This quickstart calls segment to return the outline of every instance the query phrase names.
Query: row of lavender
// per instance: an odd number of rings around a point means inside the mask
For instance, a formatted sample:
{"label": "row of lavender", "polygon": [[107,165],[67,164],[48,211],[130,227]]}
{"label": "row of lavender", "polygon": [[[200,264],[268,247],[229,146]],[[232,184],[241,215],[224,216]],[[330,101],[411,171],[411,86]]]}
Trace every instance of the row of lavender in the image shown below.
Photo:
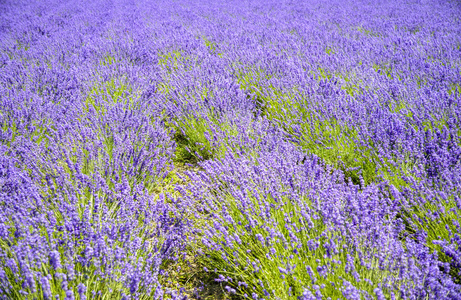
{"label": "row of lavender", "polygon": [[[250,298],[313,299],[344,297],[350,299],[375,298],[460,298],[461,255],[460,176],[461,133],[460,122],[461,72],[460,7],[458,2],[390,2],[382,3],[318,1],[312,3],[222,3],[213,5],[194,3],[175,16],[179,25],[171,36],[177,47],[162,58],[164,82],[160,86],[175,125],[182,133],[186,150],[203,163],[204,173],[193,177],[192,197],[184,191],[186,201],[200,199],[207,226],[201,233],[203,265],[229,292]],[[193,47],[197,39],[203,41],[200,47]]]}
{"label": "row of lavender", "polygon": [[[1,4],[1,57],[2,225],[2,293],[5,298],[50,298],[52,294],[83,299],[98,291],[102,297],[160,298],[165,290],[159,281],[169,276],[163,269],[167,260],[175,260],[187,242],[192,245],[202,267],[236,297],[285,299],[360,298],[457,299],[460,292],[460,129],[460,8],[457,2],[381,3],[318,1],[311,3],[200,2],[150,3],[131,1],[103,2],[93,3]],[[192,184],[177,189],[183,196],[173,203],[151,195],[172,167],[171,160],[200,163],[203,173],[190,175]],[[185,220],[186,210],[196,209],[194,218]]]}
{"label": "row of lavender", "polygon": [[135,48],[143,39],[131,36],[131,30],[148,30],[143,15],[153,12],[162,20],[162,11],[145,11],[131,3],[52,1],[34,3],[7,1],[0,4],[1,43],[0,47],[0,204],[0,299],[159,299],[169,294],[173,298],[183,298],[162,286],[162,266],[166,260],[173,261],[183,252],[188,226],[180,206],[172,204],[152,192],[173,167],[171,159],[175,146],[162,122],[162,112],[151,96],[143,94],[157,77],[156,65]]}

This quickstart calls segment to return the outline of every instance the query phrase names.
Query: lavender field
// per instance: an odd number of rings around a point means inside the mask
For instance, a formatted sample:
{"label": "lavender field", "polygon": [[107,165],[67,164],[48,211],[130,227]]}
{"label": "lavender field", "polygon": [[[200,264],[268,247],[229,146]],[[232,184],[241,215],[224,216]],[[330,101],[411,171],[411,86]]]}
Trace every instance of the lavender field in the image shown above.
{"label": "lavender field", "polygon": [[454,0],[315,0],[305,1],[221,0],[153,1],[145,0],[47,1],[0,0],[0,299],[259,299],[299,300],[330,299],[461,299],[461,2]]}

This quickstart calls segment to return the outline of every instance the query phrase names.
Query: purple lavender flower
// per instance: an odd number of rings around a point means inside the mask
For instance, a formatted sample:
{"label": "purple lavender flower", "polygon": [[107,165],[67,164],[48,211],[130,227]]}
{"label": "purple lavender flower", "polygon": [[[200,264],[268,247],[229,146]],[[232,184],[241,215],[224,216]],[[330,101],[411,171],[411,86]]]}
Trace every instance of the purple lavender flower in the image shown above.
{"label": "purple lavender flower", "polygon": [[86,300],[86,293],[87,289],[85,285],[82,283],[80,283],[77,288],[77,291],[79,295],[81,300]]}

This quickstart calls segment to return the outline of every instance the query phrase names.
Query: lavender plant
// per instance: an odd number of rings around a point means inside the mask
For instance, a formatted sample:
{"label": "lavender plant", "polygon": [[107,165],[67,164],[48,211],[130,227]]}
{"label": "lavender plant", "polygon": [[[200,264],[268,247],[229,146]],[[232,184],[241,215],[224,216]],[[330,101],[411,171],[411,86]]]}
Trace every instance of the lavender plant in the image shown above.
{"label": "lavender plant", "polygon": [[[23,41],[29,46],[18,48],[7,43],[2,44],[2,53],[11,53],[8,64],[2,66],[1,127],[1,200],[2,210],[1,259],[1,298],[6,299],[96,298],[155,299],[166,297],[181,299],[181,295],[162,286],[167,262],[177,260],[184,246],[188,226],[181,207],[167,202],[163,197],[151,193],[171,169],[171,155],[174,151],[174,144],[162,126],[160,108],[152,106],[152,99],[144,99],[140,91],[144,88],[142,80],[136,80],[142,73],[139,67],[130,62],[139,54],[132,51],[114,59],[106,54],[112,47],[103,39],[86,48],[83,39],[95,39],[94,32],[79,36],[68,46],[66,39],[75,39],[75,26],[93,26],[96,19],[78,20],[79,16],[86,17],[104,7],[105,2],[80,10],[73,19],[68,13],[78,6],[75,2],[59,5],[52,17],[58,17],[62,8],[65,21],[78,23],[64,28],[45,22],[49,33]],[[34,14],[37,7],[23,4],[24,14]],[[43,22],[39,10],[38,22]]]}
{"label": "lavender plant", "polygon": [[318,162],[318,157],[309,157],[282,140],[275,140],[260,149],[259,155],[241,158],[229,156],[223,161],[211,161],[201,164],[204,169],[203,174],[191,175],[193,182],[202,182],[202,189],[197,190],[196,183],[193,196],[204,204],[198,210],[207,217],[200,242],[204,268],[216,276],[216,280],[224,283],[229,292],[246,298],[315,299],[325,297],[355,299],[375,297],[398,298],[456,298],[460,287],[453,282],[447,271],[439,271],[442,265],[425,245],[423,236],[412,239],[398,215],[401,207],[398,190],[385,184],[368,186],[365,190],[345,181],[343,172],[333,172]]}

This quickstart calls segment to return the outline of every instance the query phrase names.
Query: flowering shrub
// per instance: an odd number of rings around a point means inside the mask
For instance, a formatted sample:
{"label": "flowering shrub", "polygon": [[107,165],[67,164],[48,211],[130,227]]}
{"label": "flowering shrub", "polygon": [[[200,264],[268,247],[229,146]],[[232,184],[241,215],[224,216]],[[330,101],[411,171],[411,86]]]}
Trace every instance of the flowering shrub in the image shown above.
{"label": "flowering shrub", "polygon": [[459,286],[454,284],[449,274],[440,270],[444,266],[424,243],[424,236],[418,234],[410,236],[398,215],[402,210],[399,191],[385,184],[369,185],[362,190],[345,180],[342,172],[334,171],[319,163],[317,157],[308,157],[294,147],[279,140],[266,148],[262,146],[256,157],[245,158],[227,157],[221,162],[208,162],[201,164],[205,171],[192,177],[193,182],[202,182],[202,189],[193,194],[203,205],[200,209],[207,217],[208,222],[201,234],[205,268],[228,286],[233,292],[246,297],[255,297],[290,299],[321,299],[327,296],[337,298],[355,299],[368,298],[456,298],[459,294]]}
{"label": "flowering shrub", "polygon": [[[100,42],[87,44],[84,39],[95,39],[95,32],[77,34],[74,30],[80,26],[101,29],[97,23],[105,4],[101,2],[94,7],[82,7],[75,3],[59,4],[49,16],[45,10],[35,15],[36,5],[17,4],[25,16],[32,14],[31,24],[25,23],[8,35],[12,40],[2,40],[2,53],[9,56],[2,66],[2,76],[0,150],[1,248],[0,255],[1,275],[0,294],[3,299],[40,298],[90,299],[94,298],[159,299],[168,294],[172,297],[182,297],[165,289],[160,282],[166,261],[176,261],[184,248],[188,226],[180,206],[169,203],[163,196],[151,193],[171,169],[171,157],[176,146],[163,126],[161,109],[152,105],[152,99],[145,99],[137,90],[139,69],[134,63],[120,70],[106,51],[120,51],[117,47],[106,47],[104,39]],[[133,59],[132,52],[116,58],[127,61]],[[14,7],[3,5],[6,10]]]}

